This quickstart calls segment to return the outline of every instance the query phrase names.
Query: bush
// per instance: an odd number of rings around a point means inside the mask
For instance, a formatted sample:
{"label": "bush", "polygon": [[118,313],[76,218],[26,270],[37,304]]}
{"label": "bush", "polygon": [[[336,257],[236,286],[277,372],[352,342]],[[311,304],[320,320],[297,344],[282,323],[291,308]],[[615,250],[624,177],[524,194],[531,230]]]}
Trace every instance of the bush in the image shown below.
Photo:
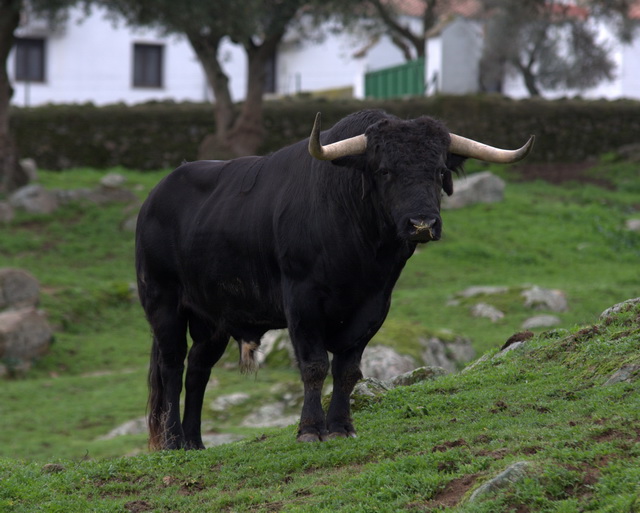
{"label": "bush", "polygon": [[[323,127],[328,127],[349,113],[366,108],[382,108],[403,118],[411,118],[423,113],[442,119],[453,132],[491,144],[509,148],[521,146],[529,134],[537,135],[536,147],[529,160],[538,162],[579,161],[615,150],[624,145],[639,142],[640,124],[640,102],[622,100],[616,101],[559,100],[553,101],[534,99],[516,101],[496,96],[441,96],[380,101],[339,100],[335,101],[289,99],[265,102],[265,141],[258,153],[265,154],[304,138],[308,137],[316,111],[323,111]],[[215,128],[211,104],[155,102],[135,106],[117,105],[98,107],[91,105],[56,105],[33,108],[13,108],[12,125],[21,155],[35,158],[41,168],[60,169],[85,166],[99,168],[118,166],[144,170],[176,167],[184,160],[196,160],[199,142]]]}

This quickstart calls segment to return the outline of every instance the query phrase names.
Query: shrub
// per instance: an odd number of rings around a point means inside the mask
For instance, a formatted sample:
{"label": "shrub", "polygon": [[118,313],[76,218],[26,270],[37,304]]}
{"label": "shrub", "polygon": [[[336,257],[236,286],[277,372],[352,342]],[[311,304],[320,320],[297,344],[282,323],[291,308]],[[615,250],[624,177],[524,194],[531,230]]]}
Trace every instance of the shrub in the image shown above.
{"label": "shrub", "polygon": [[[340,100],[335,101],[286,99],[266,102],[264,113],[265,141],[258,153],[264,154],[308,137],[316,111],[323,111],[323,127],[328,127],[349,113],[366,108],[382,108],[403,118],[410,118],[422,113],[442,119],[453,132],[498,146],[511,148],[520,146],[529,134],[537,135],[536,147],[529,160],[533,162],[581,161],[616,149],[624,145],[639,142],[640,124],[640,102],[623,100],[613,101],[562,100],[550,101],[535,99],[517,101],[491,95],[451,96],[417,97],[399,100],[376,101]],[[173,168],[185,160],[196,160],[199,142],[215,128],[211,104],[154,102],[134,106],[52,105],[34,108],[13,108],[12,125],[21,155],[34,157],[41,168],[52,169],[87,167],[104,168],[118,166],[141,170]]]}

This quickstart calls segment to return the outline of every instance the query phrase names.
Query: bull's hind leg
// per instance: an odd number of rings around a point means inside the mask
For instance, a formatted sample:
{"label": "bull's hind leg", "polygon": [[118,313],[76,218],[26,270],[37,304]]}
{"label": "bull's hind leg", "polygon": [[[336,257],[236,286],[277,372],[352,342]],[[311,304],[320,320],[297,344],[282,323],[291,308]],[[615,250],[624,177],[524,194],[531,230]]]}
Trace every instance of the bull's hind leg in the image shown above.
{"label": "bull's hind leg", "polygon": [[224,352],[229,340],[229,334],[217,330],[203,319],[192,314],[189,318],[189,330],[193,343],[188,356],[188,364],[185,384],[186,392],[183,425],[186,449],[204,449],[201,434],[201,414],[205,390],[210,377],[212,367],[220,358]]}
{"label": "bull's hind leg", "polygon": [[148,301],[145,305],[154,336],[149,375],[149,412],[150,446],[155,449],[176,449],[184,446],[184,435],[180,419],[180,399],[185,356],[187,351],[186,332],[186,318],[179,310],[176,302],[159,306],[150,307]]}

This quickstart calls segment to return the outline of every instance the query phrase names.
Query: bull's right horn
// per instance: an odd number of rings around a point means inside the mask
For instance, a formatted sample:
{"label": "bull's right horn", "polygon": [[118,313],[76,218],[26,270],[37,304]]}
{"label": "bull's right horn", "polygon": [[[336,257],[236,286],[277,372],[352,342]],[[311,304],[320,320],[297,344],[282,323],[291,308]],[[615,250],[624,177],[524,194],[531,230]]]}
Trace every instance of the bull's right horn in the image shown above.
{"label": "bull's right horn", "polygon": [[319,111],[316,116],[313,128],[309,140],[308,148],[311,155],[315,158],[321,160],[333,160],[345,156],[362,154],[366,151],[367,143],[365,134],[360,135],[323,146],[320,142],[320,136],[321,114]]}
{"label": "bull's right horn", "polygon": [[532,148],[535,140],[535,136],[531,136],[525,145],[518,149],[514,150],[506,150],[497,148],[463,137],[454,134],[450,134],[451,140],[449,151],[451,153],[492,163],[513,163],[522,160],[528,155]]}

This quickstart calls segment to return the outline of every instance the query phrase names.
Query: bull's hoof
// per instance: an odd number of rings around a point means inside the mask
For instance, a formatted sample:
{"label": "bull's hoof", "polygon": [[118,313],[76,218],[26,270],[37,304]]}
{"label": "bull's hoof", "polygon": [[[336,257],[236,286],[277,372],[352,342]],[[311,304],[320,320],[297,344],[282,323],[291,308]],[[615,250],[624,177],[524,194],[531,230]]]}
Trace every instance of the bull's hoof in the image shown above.
{"label": "bull's hoof", "polygon": [[336,439],[341,438],[356,438],[357,436],[355,432],[352,431],[347,433],[345,432],[333,432],[328,434],[325,439],[328,440]]}
{"label": "bull's hoof", "polygon": [[319,442],[323,440],[318,434],[314,433],[302,433],[297,436],[297,441],[300,442]]}

